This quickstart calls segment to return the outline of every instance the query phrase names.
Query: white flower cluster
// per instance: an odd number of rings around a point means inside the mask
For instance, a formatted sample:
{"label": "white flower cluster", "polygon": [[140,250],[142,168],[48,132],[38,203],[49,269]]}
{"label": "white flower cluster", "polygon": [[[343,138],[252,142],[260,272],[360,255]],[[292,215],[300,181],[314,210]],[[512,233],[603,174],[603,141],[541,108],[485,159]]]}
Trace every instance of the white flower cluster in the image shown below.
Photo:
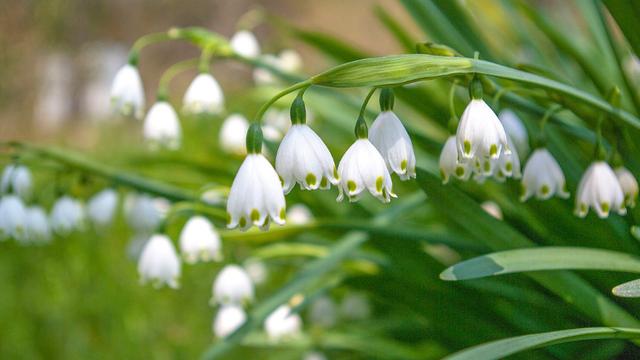
{"label": "white flower cluster", "polygon": [[238,265],[227,265],[219,273],[213,283],[211,305],[219,305],[218,311],[213,321],[213,332],[216,337],[221,338],[226,337],[243,325],[247,317],[244,307],[254,300],[254,284],[250,276],[245,269]]}

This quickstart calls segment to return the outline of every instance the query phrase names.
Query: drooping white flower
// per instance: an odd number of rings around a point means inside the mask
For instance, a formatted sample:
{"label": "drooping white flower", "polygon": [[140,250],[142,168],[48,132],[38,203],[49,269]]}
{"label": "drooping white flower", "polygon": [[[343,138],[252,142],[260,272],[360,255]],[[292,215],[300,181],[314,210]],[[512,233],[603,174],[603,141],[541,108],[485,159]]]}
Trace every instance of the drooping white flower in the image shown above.
{"label": "drooping white flower", "polygon": [[472,99],[467,106],[462,115],[456,134],[457,144],[459,155],[461,159],[483,158],[490,158],[497,159],[503,151],[509,154],[510,150],[507,141],[507,137],[501,122],[491,108],[481,99]]}
{"label": "drooping white flower", "polygon": [[26,213],[26,220],[25,224],[26,230],[26,235],[25,239],[29,242],[38,243],[48,243],[51,239],[51,231],[48,218],[46,212],[40,207],[35,206],[27,208]]}
{"label": "drooping white flower", "polygon": [[247,30],[241,30],[234,34],[230,40],[230,44],[234,52],[244,57],[250,58],[254,58],[260,55],[260,46],[257,39],[253,33]]}
{"label": "drooping white flower", "polygon": [[247,131],[249,127],[249,122],[245,117],[239,114],[232,114],[226,118],[223,123],[219,135],[219,142],[223,151],[236,155],[242,155],[246,154],[245,140]]}
{"label": "drooping white flower", "polygon": [[441,152],[439,160],[440,174],[444,184],[448,183],[450,177],[454,176],[462,180],[468,180],[472,173],[471,161],[461,162],[458,159],[458,152],[456,144],[456,136],[450,136],[445,143]]}
{"label": "drooping white flower", "polygon": [[220,307],[213,323],[213,333],[218,338],[225,338],[236,330],[246,322],[246,314],[242,307],[236,304],[228,304]]}
{"label": "drooping white flower", "polygon": [[53,206],[50,217],[51,225],[54,232],[62,236],[67,236],[73,231],[81,229],[84,224],[85,217],[83,205],[80,201],[68,196],[63,196],[57,200]]}
{"label": "drooping white flower", "polygon": [[0,240],[4,240],[10,238],[20,241],[24,241],[26,238],[26,222],[27,213],[26,208],[21,198],[15,195],[7,195],[0,198]]}
{"label": "drooping white flower", "polygon": [[498,116],[508,137],[512,140],[513,146],[509,146],[511,150],[517,149],[518,153],[523,160],[529,154],[529,139],[527,131],[521,119],[514,112],[509,109],[505,109],[500,112]]}
{"label": "drooping white flower", "polygon": [[623,191],[626,205],[627,206],[632,208],[635,207],[636,199],[638,195],[639,188],[637,180],[629,170],[622,166],[620,166],[615,169],[615,173],[618,180]]}
{"label": "drooping white flower", "polygon": [[336,305],[331,298],[326,296],[322,296],[315,300],[311,305],[309,311],[309,318],[312,323],[321,327],[329,328],[335,325],[337,321],[337,310]]}
{"label": "drooping white flower", "polygon": [[355,320],[361,320],[365,319],[369,317],[371,313],[371,307],[370,303],[368,299],[364,294],[356,292],[352,292],[354,293],[349,293],[344,297],[340,306],[340,312],[343,317],[348,319]]}
{"label": "drooping white flower", "polygon": [[482,209],[490,215],[499,220],[503,220],[503,214],[501,209],[499,205],[496,203],[492,201],[486,201],[481,204]]}
{"label": "drooping white flower", "polygon": [[214,282],[212,291],[213,293],[212,303],[227,304],[241,304],[253,301],[254,297],[254,285],[251,279],[245,270],[241,267],[237,265],[226,265],[217,276]]}
{"label": "drooping white flower", "polygon": [[604,218],[608,217],[610,211],[614,211],[621,215],[626,214],[625,201],[623,190],[615,174],[609,165],[603,161],[595,161],[589,167],[583,176],[579,183],[576,198],[576,214],[580,217],[584,217],[588,214],[589,207],[592,207],[600,218]]}
{"label": "drooping white flower", "polygon": [[145,103],[145,97],[144,90],[141,78],[137,68],[130,64],[126,64],[117,73],[114,79],[111,90],[111,99],[112,107],[119,113],[125,116],[132,116],[138,119],[142,119],[144,113]]}
{"label": "drooping white flower", "polygon": [[143,134],[145,139],[150,142],[152,147],[165,147],[169,149],[176,149],[180,147],[181,141],[181,128],[178,116],[172,106],[167,101],[157,101],[151,108],[146,116],[144,121]]}
{"label": "drooping white flower", "polygon": [[296,204],[289,207],[287,211],[287,218],[288,222],[292,224],[303,225],[308,223],[313,220],[313,214],[307,206],[303,204]]}
{"label": "drooping white flower", "polygon": [[366,189],[377,198],[386,203],[390,202],[391,197],[396,197],[392,189],[392,181],[384,159],[378,151],[368,139],[364,138],[359,138],[354,142],[343,156],[338,167],[338,172],[340,181],[339,186],[339,195],[336,201],[342,201],[345,192],[351,202],[358,200],[362,192]]}
{"label": "drooping white flower", "polygon": [[281,305],[268,316],[264,323],[264,328],[268,336],[272,340],[281,340],[279,339],[294,337],[300,333],[302,326],[302,321],[298,313],[293,313],[291,308],[287,305]]}
{"label": "drooping white flower", "polygon": [[31,196],[32,184],[32,178],[30,170],[26,167],[21,165],[11,164],[4,169],[0,182],[0,192],[2,194],[11,192],[16,194],[24,200],[28,200]]}
{"label": "drooping white flower", "polygon": [[109,188],[101,191],[93,196],[87,203],[87,214],[89,218],[95,226],[103,228],[109,226],[113,221],[118,202],[118,193],[114,190]]}
{"label": "drooping white flower", "polygon": [[368,137],[371,142],[378,150],[384,159],[389,169],[399,175],[401,180],[407,180],[411,178],[415,178],[415,172],[416,160],[411,140],[407,132],[399,118],[390,110],[380,112],[376,118],[370,128]]}
{"label": "drooping white flower", "polygon": [[222,260],[221,245],[221,241],[218,233],[211,222],[203,216],[193,216],[186,223],[180,235],[180,247],[182,255],[187,263],[194,263],[200,260],[204,262],[213,260],[218,261]]}
{"label": "drooping white flower", "polygon": [[561,198],[569,198],[569,193],[566,188],[565,178],[561,168],[549,151],[543,148],[539,148],[534,151],[527,162],[524,169],[521,185],[521,193],[520,200],[525,201],[535,194],[537,199],[542,200],[548,199],[555,195]]}
{"label": "drooping white flower", "polygon": [[301,188],[308,190],[323,189],[329,189],[332,184],[337,185],[339,182],[334,161],[327,147],[317,134],[306,124],[293,124],[286,134],[278,149],[276,157],[276,169],[283,181],[283,186],[285,194],[290,192],[297,182]]}
{"label": "drooping white flower", "polygon": [[199,73],[186,90],[183,100],[183,112],[190,114],[198,114],[202,113],[217,114],[221,113],[224,109],[224,95],[220,86],[214,77],[208,73]]}
{"label": "drooping white flower", "polygon": [[164,217],[162,210],[164,199],[160,200],[144,194],[129,193],[125,200],[125,215],[128,223],[135,232],[139,234],[150,234],[154,232]]}
{"label": "drooping white flower", "polygon": [[278,57],[279,61],[279,65],[282,70],[289,73],[298,71],[302,68],[303,62],[302,58],[298,52],[294,49],[285,49],[280,52]]}
{"label": "drooping white flower", "polygon": [[506,177],[511,177],[515,179],[520,179],[522,175],[521,173],[521,169],[519,153],[517,149],[512,142],[510,137],[508,135],[508,143],[512,151],[510,153],[502,152],[493,171],[494,171],[494,177],[500,181],[504,181]]}
{"label": "drooping white flower", "polygon": [[244,268],[246,272],[249,276],[254,285],[259,285],[263,284],[266,280],[268,276],[268,269],[264,262],[258,259],[250,258],[244,262]]}
{"label": "drooping white flower", "polygon": [[161,234],[155,234],[148,240],[143,249],[138,262],[138,271],[141,279],[141,283],[144,284],[151,281],[155,287],[160,287],[165,284],[174,289],[179,287],[179,280],[181,272],[181,266],[180,261],[173,244],[168,236]]}

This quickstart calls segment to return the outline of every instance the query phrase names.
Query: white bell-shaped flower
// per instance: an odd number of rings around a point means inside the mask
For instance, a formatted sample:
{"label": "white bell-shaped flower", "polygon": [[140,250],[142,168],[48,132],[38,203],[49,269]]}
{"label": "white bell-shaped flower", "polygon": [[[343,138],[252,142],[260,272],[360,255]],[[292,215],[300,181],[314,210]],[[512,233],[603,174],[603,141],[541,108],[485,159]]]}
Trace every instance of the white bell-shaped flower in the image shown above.
{"label": "white bell-shaped flower", "polygon": [[364,190],[366,189],[377,198],[386,203],[390,202],[391,197],[396,197],[392,189],[392,181],[384,159],[377,149],[367,138],[367,131],[364,119],[361,117],[357,120],[356,131],[358,138],[350,147],[343,156],[338,167],[338,172],[340,180],[338,201],[342,201],[345,192],[350,201],[357,201]]}
{"label": "white bell-shaped flower", "polygon": [[266,111],[263,117],[263,126],[262,128],[266,139],[271,141],[276,142],[282,139],[287,132],[291,126],[290,113],[289,111],[284,109],[271,108]]}
{"label": "white bell-shaped flower", "polygon": [[243,116],[239,114],[232,114],[226,118],[223,123],[219,135],[219,142],[222,150],[228,153],[236,155],[246,155],[246,145],[245,147],[246,136],[249,126],[248,120]]}
{"label": "white bell-shaped flower", "polygon": [[218,311],[213,323],[213,333],[218,338],[224,338],[231,334],[246,322],[247,316],[245,312],[241,306],[234,304],[228,304],[220,307]]}
{"label": "white bell-shaped flower", "polygon": [[285,49],[280,52],[278,57],[279,61],[279,67],[284,71],[289,73],[296,72],[302,69],[303,63],[302,57],[299,52],[294,49]]}
{"label": "white bell-shaped flower", "polygon": [[26,208],[21,198],[15,195],[7,195],[0,198],[0,240],[4,240],[10,238],[20,241],[24,241],[27,235],[26,230],[27,213]]}
{"label": "white bell-shaped flower", "polygon": [[458,153],[455,136],[450,136],[445,143],[441,152],[439,160],[440,175],[444,184],[448,183],[450,177],[454,176],[459,179],[464,181],[468,180],[472,173],[472,165],[471,161],[461,162],[458,159]]}
{"label": "white bell-shaped flower", "polygon": [[254,58],[260,55],[260,46],[258,41],[253,33],[247,30],[241,30],[234,34],[230,40],[230,44],[234,52],[239,55],[245,57],[250,58]]}
{"label": "white bell-shaped flower", "polygon": [[561,198],[569,198],[569,193],[566,188],[565,178],[562,170],[553,156],[544,148],[538,148],[533,152],[524,168],[521,185],[521,193],[520,200],[525,201],[534,195],[540,200],[545,200],[550,198],[555,195]]}
{"label": "white bell-shaped flower", "polygon": [[62,236],[67,236],[73,231],[81,229],[84,225],[85,215],[83,206],[80,201],[68,196],[63,196],[57,200],[53,206],[50,217],[50,223],[54,232]]}
{"label": "white bell-shaped flower", "polygon": [[96,194],[91,198],[89,200],[87,204],[87,213],[88,217],[95,226],[102,228],[109,226],[113,220],[116,212],[118,201],[118,193],[114,190],[109,188],[101,191]]}
{"label": "white bell-shaped flower", "polygon": [[294,337],[300,333],[302,326],[302,320],[298,313],[292,313],[292,309],[287,305],[281,305],[268,316],[264,323],[264,328],[268,337],[272,340],[281,340],[279,339]]}
{"label": "white bell-shaped flower", "polygon": [[226,265],[220,272],[214,281],[212,290],[213,294],[211,303],[226,304],[245,304],[253,301],[254,297],[254,284],[245,269],[237,265]]}
{"label": "white bell-shaped flower", "polygon": [[28,200],[30,198],[32,189],[32,176],[30,170],[26,167],[21,165],[11,164],[4,169],[0,182],[0,193],[7,193],[11,192],[16,194],[24,200]]}
{"label": "white bell-shaped flower", "polygon": [[51,239],[51,231],[47,215],[43,208],[35,206],[27,208],[26,213],[26,220],[25,224],[26,228],[26,240],[35,243],[48,243]]}
{"label": "white bell-shaped flower", "polygon": [[169,103],[161,100],[156,102],[151,108],[146,116],[144,121],[143,134],[144,138],[149,142],[153,148],[162,147],[170,149],[176,149],[180,147],[181,141],[181,127],[177,113]]}
{"label": "white bell-shaped flower", "polygon": [[247,133],[247,155],[235,177],[230,190],[227,205],[229,220],[227,227],[231,229],[238,227],[242,230],[246,230],[253,225],[258,226],[263,230],[267,230],[271,221],[281,225],[285,224],[286,206],[282,185],[274,168],[262,154],[262,131],[259,124],[252,124]]}
{"label": "white bell-shaped flower", "polygon": [[219,262],[222,258],[220,236],[211,222],[203,216],[193,216],[187,222],[181,232],[180,237],[180,247],[182,255],[187,263],[194,263],[200,260],[204,262],[214,260]]}
{"label": "white bell-shaped flower", "polygon": [[144,114],[145,102],[145,96],[142,81],[139,73],[137,67],[130,64],[126,64],[117,73],[114,79],[111,90],[111,99],[112,107],[119,113],[125,116],[131,116],[141,120]]}
{"label": "white bell-shaped flower", "polygon": [[157,199],[145,194],[129,193],[125,199],[125,204],[124,208],[126,218],[128,223],[135,232],[139,234],[150,234],[154,232],[164,217],[162,210],[164,199]]}
{"label": "white bell-shaped flower", "polygon": [[502,124],[507,135],[512,141],[513,146],[509,146],[511,150],[517,149],[519,155],[523,160],[529,153],[529,140],[528,133],[521,119],[517,115],[516,113],[509,109],[503,109],[498,116]]}
{"label": "white bell-shaped flower", "polygon": [[625,205],[632,208],[635,207],[636,201],[638,194],[639,188],[637,180],[631,172],[623,166],[620,166],[615,169],[615,173],[624,194],[625,201]]}
{"label": "white bell-shaped flower", "polygon": [[576,198],[576,214],[580,217],[584,217],[588,214],[589,207],[592,207],[600,218],[604,218],[608,217],[610,211],[614,211],[621,215],[626,214],[625,201],[623,190],[614,172],[608,164],[604,161],[595,161],[589,167],[583,176],[579,183]]}
{"label": "white bell-shaped flower", "polygon": [[269,272],[267,267],[264,262],[258,259],[250,258],[244,262],[243,266],[246,272],[249,276],[254,285],[259,285],[263,284],[266,280],[268,276]]}
{"label": "white bell-shaped flower", "polygon": [[489,158],[497,159],[503,151],[510,152],[505,131],[499,119],[490,107],[481,99],[472,99],[463,112],[456,134],[459,156],[463,159],[471,159],[475,157],[484,159]]}
{"label": "white bell-shaped flower", "polygon": [[312,213],[310,209],[306,205],[302,204],[296,204],[289,207],[287,211],[287,221],[291,224],[302,225],[310,223],[314,218]]}
{"label": "white bell-shaped flower", "polygon": [[173,244],[168,236],[161,234],[155,234],[148,240],[143,249],[138,262],[138,271],[141,279],[141,283],[144,284],[151,281],[155,287],[160,287],[165,284],[174,289],[179,287],[179,280],[181,272],[181,266],[180,261]]}
{"label": "white bell-shaped flower", "polygon": [[517,149],[514,145],[509,136],[508,137],[508,143],[511,149],[511,153],[502,152],[498,160],[496,165],[493,170],[495,178],[500,181],[504,181],[506,177],[511,177],[515,179],[519,179],[522,177],[519,153]]}
{"label": "white bell-shaped flower", "polygon": [[[287,49],[280,52],[278,56],[268,54],[261,57],[261,61],[285,73],[295,73],[300,71],[302,67],[302,59],[299,53],[292,49]],[[264,68],[258,67],[254,69],[253,74],[254,81],[258,84],[263,85],[267,85],[276,83],[277,79],[271,71]]]}
{"label": "white bell-shaped flower", "polygon": [[327,328],[331,327],[335,325],[337,321],[337,307],[333,300],[326,296],[321,296],[314,301],[311,305],[309,311],[309,319],[313,324],[318,326]]}
{"label": "white bell-shaped flower", "polygon": [[198,114],[202,113],[215,114],[221,113],[224,109],[224,95],[220,86],[214,77],[208,73],[201,73],[195,78],[186,90],[183,100],[183,112],[190,114]]}

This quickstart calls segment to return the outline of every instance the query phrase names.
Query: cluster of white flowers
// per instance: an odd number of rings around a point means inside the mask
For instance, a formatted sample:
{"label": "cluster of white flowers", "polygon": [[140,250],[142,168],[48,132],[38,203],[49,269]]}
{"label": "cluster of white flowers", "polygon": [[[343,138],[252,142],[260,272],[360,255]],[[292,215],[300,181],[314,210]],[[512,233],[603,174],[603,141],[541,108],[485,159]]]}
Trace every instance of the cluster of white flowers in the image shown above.
{"label": "cluster of white flowers", "polygon": [[218,311],[213,321],[213,332],[216,337],[223,338],[229,335],[243,325],[247,317],[243,307],[247,305],[254,300],[254,284],[250,276],[246,270],[238,265],[226,265],[219,273],[213,283],[211,305],[219,305]]}

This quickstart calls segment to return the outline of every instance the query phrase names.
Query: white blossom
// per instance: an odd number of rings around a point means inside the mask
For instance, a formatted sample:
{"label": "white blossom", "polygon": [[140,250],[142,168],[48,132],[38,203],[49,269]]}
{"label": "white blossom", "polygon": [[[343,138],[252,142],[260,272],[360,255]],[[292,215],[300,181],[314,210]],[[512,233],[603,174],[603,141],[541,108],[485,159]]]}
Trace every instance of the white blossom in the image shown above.
{"label": "white blossom", "polygon": [[508,135],[508,143],[511,149],[510,153],[503,152],[501,153],[496,165],[493,170],[495,178],[500,181],[504,181],[506,177],[511,177],[515,179],[519,179],[522,178],[520,161],[519,152],[512,142],[510,137]]}
{"label": "white blossom", "polygon": [[129,193],[125,200],[125,215],[128,223],[135,232],[139,234],[150,234],[154,232],[164,217],[162,209],[166,200],[162,199],[157,199],[145,194]]}
{"label": "white blossom", "polygon": [[268,276],[268,269],[264,263],[264,262],[258,259],[250,258],[244,262],[244,268],[246,272],[249,276],[252,282],[257,285],[263,284],[266,280]]}
{"label": "white blossom", "polygon": [[249,127],[249,123],[245,117],[239,114],[232,114],[226,118],[223,123],[219,135],[219,142],[221,147],[225,152],[236,155],[242,155],[246,154],[245,139],[246,134]]}
{"label": "white blossom", "polygon": [[138,119],[142,119],[145,106],[145,97],[144,90],[141,78],[137,68],[130,64],[126,64],[117,73],[114,79],[111,90],[111,99],[112,107],[119,113],[125,116],[132,116]]}
{"label": "white blossom", "polygon": [[68,196],[61,196],[55,203],[52,209],[50,217],[50,223],[54,232],[62,236],[67,236],[73,231],[81,229],[84,224],[85,217],[83,205],[80,201]]}
{"label": "white blossom", "polygon": [[151,108],[146,116],[144,121],[143,134],[145,139],[150,142],[152,147],[165,147],[169,149],[176,149],[180,147],[181,141],[181,128],[178,116],[172,106],[167,101],[157,101]]}
{"label": "white blossom", "polygon": [[51,239],[51,231],[47,215],[43,208],[35,206],[26,209],[26,219],[25,223],[26,231],[26,240],[35,243],[48,243]]}
{"label": "white blossom", "polygon": [[519,155],[523,160],[529,153],[529,139],[527,131],[521,119],[511,109],[505,109],[500,112],[498,116],[508,137],[512,140],[513,146],[509,146],[511,150],[517,149]]}
{"label": "white blossom", "polygon": [[7,193],[12,193],[16,194],[24,200],[28,200],[30,198],[32,189],[32,176],[30,170],[26,167],[21,165],[11,164],[4,169],[0,182],[0,193],[4,194]]}
{"label": "white blossom", "polygon": [[300,333],[302,326],[302,321],[298,313],[293,313],[291,308],[287,305],[281,305],[268,316],[264,323],[264,328],[268,336],[272,340],[281,340],[279,339],[294,337]]}
{"label": "white blossom", "polygon": [[220,86],[216,80],[211,74],[205,73],[201,73],[195,78],[186,90],[183,100],[183,112],[190,114],[197,114],[201,113],[218,114],[224,110],[224,95]]}
{"label": "white blossom", "polygon": [[[265,63],[285,73],[295,73],[300,71],[302,67],[302,58],[298,52],[292,49],[285,49],[278,54],[278,56],[267,54],[261,57],[261,60]],[[256,67],[253,72],[254,81],[258,84],[263,85],[275,84],[277,80],[272,71],[261,67]]]}
{"label": "white blossom", "polygon": [[626,205],[627,206],[632,208],[635,207],[636,199],[638,195],[638,191],[639,189],[637,180],[631,172],[623,166],[620,166],[615,169],[615,173],[618,180],[623,191]]}
{"label": "white blossom", "polygon": [[335,325],[337,321],[337,308],[335,303],[329,297],[325,296],[321,296],[314,301],[311,305],[309,311],[309,320],[314,324],[326,328],[331,327]]}
{"label": "white blossom", "polygon": [[296,204],[289,207],[287,211],[287,221],[291,224],[303,225],[313,221],[313,214],[307,206],[303,204]]}
{"label": "white blossom", "polygon": [[212,260],[219,261],[222,259],[221,246],[221,241],[218,233],[211,222],[203,216],[193,216],[187,222],[181,232],[180,237],[180,247],[182,255],[187,263],[194,263],[200,260],[204,262]]}
{"label": "white blossom", "polygon": [[378,150],[384,159],[389,171],[393,171],[399,176],[401,180],[407,180],[416,176],[415,172],[416,160],[411,140],[405,128],[400,120],[393,111],[382,111],[376,118],[370,128],[368,137],[370,141]]}
{"label": "white blossom", "polygon": [[360,138],[353,143],[343,156],[338,167],[338,172],[340,181],[339,186],[339,195],[336,201],[342,201],[345,192],[350,201],[357,201],[361,193],[366,189],[377,198],[386,203],[390,202],[391,197],[396,197],[392,189],[392,181],[384,159],[378,151],[368,139],[364,138]]}
{"label": "white blossom", "polygon": [[257,39],[253,33],[247,30],[241,30],[234,34],[230,40],[230,44],[234,52],[241,56],[249,58],[254,58],[260,55],[260,46]]}
{"label": "white blossom", "polygon": [[521,193],[520,200],[525,201],[535,194],[537,199],[545,200],[550,198],[555,195],[562,198],[568,198],[569,194],[566,188],[565,178],[561,168],[549,151],[543,148],[539,148],[534,151],[527,162],[524,169],[521,185]]}
{"label": "white blossom", "polygon": [[240,305],[232,304],[228,304],[220,307],[214,320],[213,325],[213,332],[216,337],[220,338],[224,338],[231,334],[246,322],[247,315]]}
{"label": "white blossom", "polygon": [[109,188],[101,191],[93,196],[87,203],[87,215],[94,225],[100,227],[106,227],[110,225],[114,218],[118,202],[118,193],[114,190]]}
{"label": "white blossom", "polygon": [[254,298],[254,285],[251,279],[245,270],[241,267],[237,265],[226,265],[217,276],[213,284],[212,292],[213,294],[212,303],[216,302],[220,304],[242,304],[252,302]]}
{"label": "white blossom", "polygon": [[505,131],[499,119],[490,107],[482,99],[472,99],[467,106],[462,115],[457,131],[456,136],[459,155],[461,159],[469,159],[476,158],[486,159],[490,158],[495,159],[499,158],[501,151],[510,152]]}
{"label": "white blossom", "polygon": [[471,161],[461,162],[458,159],[458,153],[455,136],[450,136],[445,143],[441,152],[439,160],[440,174],[444,184],[448,183],[450,177],[454,176],[462,180],[468,180],[472,173],[471,165]]}
{"label": "white blossom", "polygon": [[614,211],[622,215],[626,214],[625,201],[623,190],[615,174],[609,165],[603,161],[595,161],[589,167],[583,176],[579,183],[576,198],[576,214],[580,217],[586,216],[590,207],[592,207],[600,218],[608,217],[610,211]]}
{"label": "white blossom", "polygon": [[24,241],[27,235],[26,230],[27,213],[26,208],[21,198],[15,195],[7,195],[0,198],[0,240],[4,240],[10,238],[20,241]]}
{"label": "white blossom", "polygon": [[155,234],[148,240],[143,249],[138,262],[138,271],[141,279],[141,283],[144,284],[151,281],[155,287],[160,287],[165,284],[174,289],[179,287],[179,280],[181,272],[181,266],[180,261],[173,244],[168,236],[161,234]]}

